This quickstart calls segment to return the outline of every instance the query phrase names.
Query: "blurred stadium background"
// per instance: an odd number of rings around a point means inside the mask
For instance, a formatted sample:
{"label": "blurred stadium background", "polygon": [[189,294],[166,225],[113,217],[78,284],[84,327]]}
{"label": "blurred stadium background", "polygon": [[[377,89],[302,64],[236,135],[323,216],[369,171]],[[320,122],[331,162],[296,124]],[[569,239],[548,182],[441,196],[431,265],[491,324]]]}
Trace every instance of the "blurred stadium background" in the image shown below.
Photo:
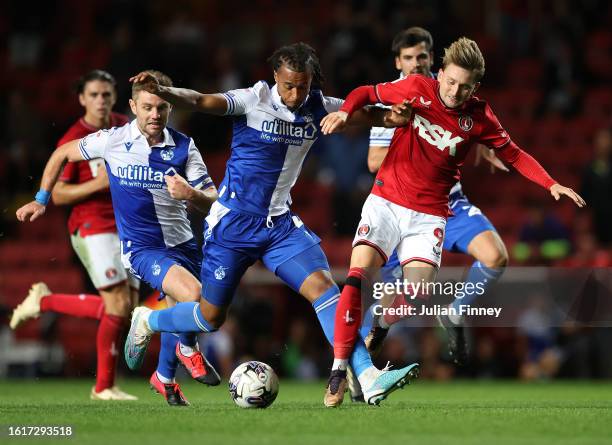
{"label": "blurred stadium background", "polygon": [[[490,174],[486,167],[465,163],[463,182],[465,191],[498,228],[510,252],[512,266],[612,267],[612,237],[609,227],[612,216],[612,8],[607,0],[568,1],[486,0],[294,2],[253,1],[54,1],[38,3],[33,14],[29,2],[3,1],[0,30],[0,128],[5,139],[0,164],[0,377],[93,376],[96,322],[47,314],[14,333],[8,329],[8,316],[34,281],[46,281],[52,290],[76,293],[94,289],[71,249],[65,224],[67,210],[51,206],[45,219],[32,224],[18,225],[13,212],[37,191],[42,166],[61,135],[81,113],[74,88],[77,79],[92,68],[106,69],[117,78],[119,95],[116,111],[128,113],[129,76],[150,67],[169,73],[176,85],[211,92],[252,85],[256,80],[273,78],[265,59],[280,45],[300,40],[310,43],[319,53],[326,78],[325,94],[343,98],[353,87],[397,78],[389,43],[397,31],[415,24],[429,29],[435,38],[436,71],[444,47],[463,34],[477,41],[486,58],[486,74],[479,95],[489,101],[514,140],[540,160],[556,179],[582,193],[590,207],[580,211],[567,201],[559,203],[515,172]],[[419,357],[426,377],[438,380],[459,377],[582,378],[612,378],[612,330],[569,324],[544,332],[545,346],[534,360],[531,348],[534,333],[527,328],[481,328],[474,331],[473,363],[460,371],[450,365],[441,331],[434,328],[405,328],[406,335],[391,336],[382,359],[400,363]],[[327,375],[331,354],[309,304],[258,266],[247,274],[235,300],[232,313],[222,330],[204,341],[225,376],[246,356],[270,363],[283,376],[312,380]],[[341,136],[322,138],[314,149],[293,192],[294,210],[323,240],[323,247],[339,278],[348,264],[352,234],[373,179],[366,166],[368,131],[352,131]],[[216,183],[221,182],[231,134],[231,119],[173,112],[172,125],[194,137]],[[444,253],[443,266],[470,265],[470,258]],[[152,349],[145,376],[155,364]]]}

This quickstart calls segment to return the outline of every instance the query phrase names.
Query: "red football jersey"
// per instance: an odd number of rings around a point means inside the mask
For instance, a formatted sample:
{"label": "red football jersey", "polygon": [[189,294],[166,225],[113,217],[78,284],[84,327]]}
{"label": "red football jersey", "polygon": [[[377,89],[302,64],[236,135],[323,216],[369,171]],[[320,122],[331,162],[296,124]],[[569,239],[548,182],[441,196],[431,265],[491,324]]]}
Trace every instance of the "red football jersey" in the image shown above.
{"label": "red football jersey", "polygon": [[[73,206],[68,221],[68,230],[72,235],[79,229],[81,236],[85,236],[100,233],[111,233],[117,231],[113,210],[110,191],[95,193],[87,199]],[[105,168],[104,161],[100,159],[93,159],[89,161],[67,162],[58,180],[74,184],[79,184],[93,179],[100,168]],[[100,129],[86,123],[82,117],[76,123],[72,125],[59,141],[57,147],[75,139],[80,139]],[[125,125],[129,120],[127,116],[116,113],[111,113],[111,127],[117,127]]]}
{"label": "red football jersey", "polygon": [[400,205],[421,212],[446,217],[448,213],[448,195],[451,188],[460,178],[460,169],[471,147],[479,142],[495,150],[507,145],[511,140],[486,102],[473,97],[456,110],[446,107],[439,96],[439,84],[437,80],[419,75],[411,75],[403,79],[377,85],[375,91],[379,102],[390,105],[414,98],[413,107],[413,117],[409,125],[396,129],[389,150],[376,177],[372,193]]}

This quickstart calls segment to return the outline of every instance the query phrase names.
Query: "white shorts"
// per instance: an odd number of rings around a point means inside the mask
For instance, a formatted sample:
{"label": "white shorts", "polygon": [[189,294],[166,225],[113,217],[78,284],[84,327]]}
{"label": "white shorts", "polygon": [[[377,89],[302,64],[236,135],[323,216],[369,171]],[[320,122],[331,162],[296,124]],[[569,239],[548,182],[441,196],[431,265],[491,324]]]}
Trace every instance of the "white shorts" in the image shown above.
{"label": "white shorts", "polygon": [[361,219],[352,246],[363,244],[372,246],[381,254],[385,262],[397,248],[398,259],[402,265],[414,260],[425,262],[439,268],[441,261],[443,240],[446,223],[446,219],[441,217],[423,213],[403,207],[371,193],[366,200],[362,209]]}
{"label": "white shorts", "polygon": [[71,236],[71,242],[74,249],[85,268],[96,289],[104,289],[124,281],[129,280],[129,285],[134,289],[138,289],[140,285],[139,280],[132,276],[125,268],[121,261],[120,246],[120,242],[117,233],[103,233],[90,235],[83,237],[78,232]]}

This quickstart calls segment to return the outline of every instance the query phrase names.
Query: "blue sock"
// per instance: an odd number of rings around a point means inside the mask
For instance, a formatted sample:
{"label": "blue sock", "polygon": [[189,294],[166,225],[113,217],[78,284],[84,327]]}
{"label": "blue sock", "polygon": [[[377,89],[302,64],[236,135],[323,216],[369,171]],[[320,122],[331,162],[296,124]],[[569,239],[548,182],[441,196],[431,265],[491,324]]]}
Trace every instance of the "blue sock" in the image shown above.
{"label": "blue sock", "polygon": [[189,302],[187,303],[177,303],[174,307],[162,310],[154,311],[150,314],[148,322],[151,329],[157,332],[174,332],[178,333],[203,332],[211,332],[217,330],[210,326],[201,313],[198,302]]}
{"label": "blue sock", "polygon": [[463,293],[464,295],[461,299],[456,297],[452,304],[456,311],[460,311],[460,305],[469,305],[474,303],[478,297],[485,293],[486,289],[495,283],[503,273],[504,269],[500,268],[495,269],[484,266],[479,261],[475,261],[472,266],[465,280],[465,283],[473,283],[473,289],[466,289]]}
{"label": "blue sock", "polygon": [[373,315],[372,310],[374,305],[380,305],[380,302],[375,302],[368,308],[363,318],[362,324],[360,328],[360,336],[364,341],[372,327],[373,323]]}
{"label": "blue sock", "polygon": [[191,347],[195,347],[197,343],[197,333],[181,333],[179,336],[180,342],[182,345]]}
{"label": "blue sock", "polygon": [[[316,300],[312,304],[326,337],[333,347],[333,338],[336,309],[340,294],[339,288],[336,285],[328,290]],[[358,338],[355,344],[353,352],[350,358],[350,366],[358,377],[364,370],[373,365],[369,354],[362,339]]]}
{"label": "blue sock", "polygon": [[180,337],[175,333],[161,332],[161,345],[158,360],[157,372],[163,377],[169,379],[174,379],[178,363],[175,350]]}
{"label": "blue sock", "polygon": [[330,344],[333,346],[333,339],[336,307],[340,296],[340,290],[336,285],[330,288],[312,303],[312,305],[315,311],[325,335]]}
{"label": "blue sock", "polygon": [[364,341],[359,337],[356,342],[350,359],[350,364],[356,376],[359,377],[363,371],[372,366],[374,366],[370,356],[366,348]]}

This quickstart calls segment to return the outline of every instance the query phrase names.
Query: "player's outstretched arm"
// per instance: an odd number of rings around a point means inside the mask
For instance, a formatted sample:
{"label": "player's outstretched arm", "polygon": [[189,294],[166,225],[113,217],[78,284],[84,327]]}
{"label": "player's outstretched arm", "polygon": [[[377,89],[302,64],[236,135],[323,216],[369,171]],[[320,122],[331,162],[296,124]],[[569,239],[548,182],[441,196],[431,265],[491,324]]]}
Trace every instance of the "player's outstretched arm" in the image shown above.
{"label": "player's outstretched arm", "polygon": [[162,98],[178,108],[186,109],[218,115],[224,115],[228,108],[227,101],[223,95],[219,94],[204,94],[191,89],[161,86],[155,78],[150,74],[146,72],[142,72],[130,78],[130,82],[135,83],[142,83],[145,90]]}
{"label": "player's outstretched arm", "polygon": [[551,195],[558,201],[563,194],[573,200],[578,207],[584,207],[586,203],[583,198],[570,188],[561,185],[556,182],[541,165],[537,160],[522,150],[514,143],[510,142],[504,147],[496,152],[500,158],[512,165],[520,173],[528,179],[540,185],[550,191]]}
{"label": "player's outstretched arm", "polygon": [[321,132],[325,135],[342,131],[345,127],[349,116],[366,105],[377,103],[376,95],[373,86],[361,86],[350,92],[339,111],[330,113],[323,118],[321,122]]}
{"label": "player's outstretched arm", "polygon": [[323,117],[321,121],[321,130],[324,135],[340,132],[345,128],[348,118],[348,112],[340,111],[330,113]]}
{"label": "player's outstretched arm", "polygon": [[491,173],[495,173],[496,169],[506,172],[510,171],[496,155],[494,150],[490,149],[484,145],[478,144],[476,148],[477,148],[475,161],[474,165],[477,166],[479,165],[481,160],[483,159],[489,163]]}
{"label": "player's outstretched arm", "polygon": [[582,207],[586,206],[586,201],[578,194],[572,189],[561,185],[557,183],[551,186],[549,190],[552,196],[558,201],[563,194],[568,197],[574,201],[578,207]]}
{"label": "player's outstretched arm", "polygon": [[73,184],[59,180],[55,185],[52,192],[52,199],[55,205],[74,205],[87,199],[94,194],[108,189],[109,185],[109,180],[106,170],[103,165],[98,167],[97,175],[91,180],[78,184]]}
{"label": "player's outstretched arm", "polygon": [[210,207],[218,198],[216,187],[212,185],[202,190],[194,188],[181,176],[177,174],[172,176],[165,176],[165,179],[169,194],[174,199],[187,201],[199,210],[205,213],[210,209]]}
{"label": "player's outstretched arm", "polygon": [[84,159],[79,149],[79,144],[80,140],[76,139],[61,146],[53,152],[46,165],[44,170],[40,188],[34,200],[18,209],[16,213],[17,219],[22,222],[27,220],[33,221],[43,215],[51,195],[51,191],[56,183],[59,175],[64,164],[68,161],[78,161]]}

